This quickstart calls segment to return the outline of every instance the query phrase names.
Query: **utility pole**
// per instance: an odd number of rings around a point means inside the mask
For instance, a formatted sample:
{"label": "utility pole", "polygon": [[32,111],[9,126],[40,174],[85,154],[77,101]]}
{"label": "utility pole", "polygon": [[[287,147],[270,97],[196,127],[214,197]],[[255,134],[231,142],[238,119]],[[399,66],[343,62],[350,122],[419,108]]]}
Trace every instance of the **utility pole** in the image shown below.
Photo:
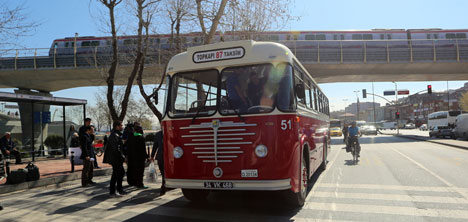
{"label": "utility pole", "polygon": [[450,111],[450,98],[449,85],[447,80],[447,95],[448,101],[447,108],[448,106],[447,111]]}
{"label": "utility pole", "polygon": [[343,99],[344,103],[345,103],[344,114],[344,124],[346,124],[346,103],[347,99]]}
{"label": "utility pole", "polygon": [[357,116],[356,121],[360,120],[359,119],[359,113],[360,109],[359,104],[359,94],[357,94],[361,91],[357,90],[358,91],[352,91],[356,93],[357,99]]}
{"label": "utility pole", "polygon": [[[398,94],[397,83],[393,81],[393,82],[395,85],[395,96],[396,98],[395,103],[395,108],[397,113],[398,111]],[[397,136],[399,133],[399,119],[397,119]]]}
{"label": "utility pole", "polygon": [[372,82],[372,86],[373,102],[373,110],[374,122],[374,126],[377,130],[376,118],[376,114],[375,101],[374,85],[374,82]]}

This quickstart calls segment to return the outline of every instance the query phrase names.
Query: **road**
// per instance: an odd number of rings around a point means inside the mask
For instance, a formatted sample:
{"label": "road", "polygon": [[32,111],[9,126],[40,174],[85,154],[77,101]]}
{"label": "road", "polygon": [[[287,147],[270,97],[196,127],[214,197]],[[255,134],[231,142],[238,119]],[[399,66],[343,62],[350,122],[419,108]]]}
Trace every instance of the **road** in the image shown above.
{"label": "road", "polygon": [[284,207],[281,197],[270,192],[246,192],[212,193],[206,204],[194,204],[187,201],[178,190],[173,190],[161,197],[157,196],[159,184],[150,185],[150,189],[138,190],[127,188],[130,194],[124,197],[109,199],[107,194],[109,177],[97,178],[98,186],[81,189],[78,181],[67,183],[60,187],[50,187],[0,195],[0,203],[6,208],[0,212],[1,221],[70,221],[74,220],[85,221],[393,221],[468,221],[468,179],[466,172],[468,164],[468,151],[432,143],[412,140],[386,135],[378,136],[365,136],[361,138],[362,147],[361,160],[356,166],[351,161],[351,155],[345,152],[340,138],[333,138],[331,151],[327,170],[317,174],[312,178],[310,190],[305,206],[300,209],[289,209]]}

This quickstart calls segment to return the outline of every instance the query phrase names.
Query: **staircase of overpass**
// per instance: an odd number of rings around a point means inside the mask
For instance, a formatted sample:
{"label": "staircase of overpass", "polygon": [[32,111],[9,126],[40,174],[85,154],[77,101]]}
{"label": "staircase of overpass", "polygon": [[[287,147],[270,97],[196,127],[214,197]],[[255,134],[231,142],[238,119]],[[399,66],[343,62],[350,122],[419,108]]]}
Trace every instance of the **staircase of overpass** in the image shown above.
{"label": "staircase of overpass", "polygon": [[[395,40],[343,41],[279,41],[290,49],[314,77],[318,83],[345,82],[396,81],[426,81],[449,80],[468,80],[468,40],[464,39],[458,40]],[[85,53],[62,55],[48,48],[4,50],[0,52],[0,87],[36,89],[43,91],[54,91],[73,87],[105,85],[105,73],[111,62],[111,54],[99,52],[107,52],[111,50],[95,47],[90,49]],[[150,48],[146,61],[146,67],[144,77],[145,83],[152,84],[158,83],[165,65],[174,53],[169,51],[156,48]],[[129,71],[134,58],[131,52],[121,52],[119,64],[123,70],[116,78],[116,84],[124,84],[126,80],[126,75],[122,74]]]}

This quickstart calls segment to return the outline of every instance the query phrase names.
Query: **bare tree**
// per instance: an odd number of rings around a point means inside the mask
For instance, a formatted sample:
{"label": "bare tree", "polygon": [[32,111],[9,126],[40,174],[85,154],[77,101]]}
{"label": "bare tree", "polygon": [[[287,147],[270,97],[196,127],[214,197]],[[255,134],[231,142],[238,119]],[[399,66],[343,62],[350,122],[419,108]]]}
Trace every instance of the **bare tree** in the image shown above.
{"label": "bare tree", "polygon": [[175,48],[176,52],[180,52],[182,50],[181,43],[182,43],[180,35],[182,23],[185,22],[191,21],[192,18],[195,12],[191,1],[183,0],[165,0],[165,7],[163,16],[167,16],[169,20],[170,24],[171,34],[170,42],[171,44],[171,48],[173,48],[172,45],[175,41]]}
{"label": "bare tree", "polygon": [[218,28],[219,23],[221,19],[224,14],[225,10],[228,0],[222,0],[218,1],[214,0],[195,0],[197,5],[197,15],[199,22],[200,27],[204,37],[203,42],[205,44],[211,44],[213,37],[216,32]]}
{"label": "bare tree", "polygon": [[294,0],[231,0],[226,10],[226,14],[221,21],[221,25],[224,30],[229,31],[241,32],[243,38],[250,39],[252,38],[252,34],[272,30],[281,30],[289,21],[300,18],[292,15],[290,6],[294,4]]}
{"label": "bare tree", "polygon": [[109,23],[111,31],[112,41],[111,39],[112,51],[112,61],[107,74],[107,104],[112,120],[123,120],[125,117],[127,112],[129,100],[133,84],[140,68],[140,67],[144,66],[144,51],[147,49],[143,49],[143,39],[145,35],[143,35],[143,28],[148,26],[148,22],[143,19],[144,11],[145,9],[160,1],[158,0],[140,0],[128,1],[128,4],[136,9],[136,16],[138,20],[136,39],[136,52],[133,64],[133,67],[127,75],[128,77],[123,98],[117,102],[122,106],[120,112],[117,111],[114,105],[114,95],[115,77],[118,67],[119,56],[117,42],[118,38],[115,19],[116,18],[115,11],[116,7],[120,6],[123,0],[97,0],[107,8],[110,22]]}
{"label": "bare tree", "polygon": [[0,48],[10,47],[16,45],[16,42],[19,38],[30,35],[34,33],[35,29],[39,24],[29,19],[27,15],[26,8],[22,6],[8,7],[5,2],[0,4]]}

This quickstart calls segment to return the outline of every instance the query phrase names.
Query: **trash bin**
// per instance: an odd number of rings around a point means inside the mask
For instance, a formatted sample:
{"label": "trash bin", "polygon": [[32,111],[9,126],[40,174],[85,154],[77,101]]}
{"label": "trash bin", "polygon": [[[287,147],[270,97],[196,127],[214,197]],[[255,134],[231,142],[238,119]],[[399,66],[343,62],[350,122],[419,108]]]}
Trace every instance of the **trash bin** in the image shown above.
{"label": "trash bin", "polygon": [[[81,153],[81,148],[79,147],[71,147],[67,149],[69,150],[68,151],[67,155],[70,159],[71,156],[71,152],[74,152],[74,164],[77,165],[82,165],[83,163],[84,162],[80,159]],[[71,159],[70,160],[71,162]]]}

